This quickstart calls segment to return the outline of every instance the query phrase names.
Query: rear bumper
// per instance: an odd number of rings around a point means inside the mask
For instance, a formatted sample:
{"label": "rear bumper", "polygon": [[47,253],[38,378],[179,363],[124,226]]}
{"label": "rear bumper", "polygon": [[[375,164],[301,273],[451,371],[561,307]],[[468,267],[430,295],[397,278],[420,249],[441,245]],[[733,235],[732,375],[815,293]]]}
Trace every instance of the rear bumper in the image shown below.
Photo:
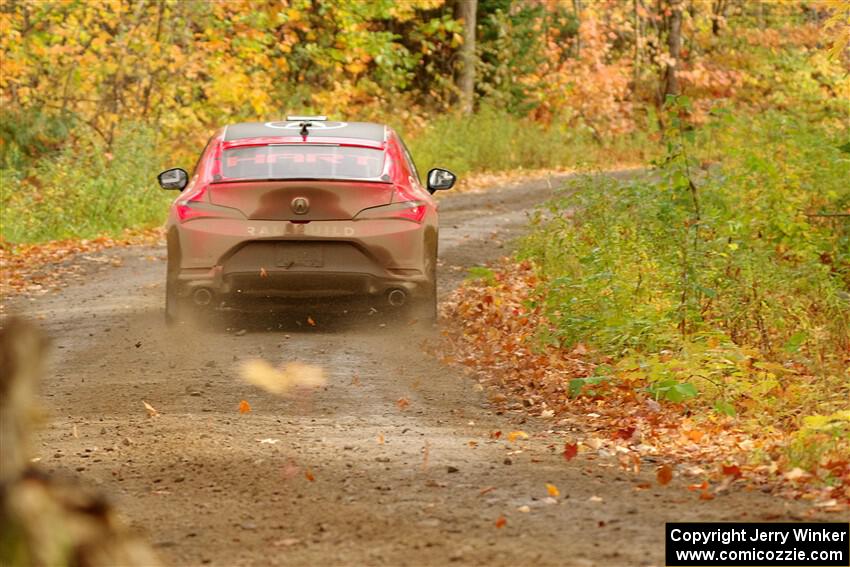
{"label": "rear bumper", "polygon": [[380,298],[395,290],[403,290],[408,298],[427,297],[433,292],[433,284],[428,275],[426,234],[437,237],[433,225],[402,220],[328,221],[300,225],[284,221],[244,221],[229,219],[201,219],[179,225],[181,262],[177,278],[179,296],[192,296],[197,290],[206,289],[214,296],[216,304],[260,300],[286,302],[314,299],[325,300],[333,299]]}
{"label": "rear bumper", "polygon": [[236,303],[245,301],[260,300],[290,303],[314,299],[353,299],[382,298],[393,290],[401,289],[410,297],[428,297],[432,284],[424,274],[397,276],[391,274],[379,275],[371,273],[318,270],[307,271],[289,270],[285,271],[273,270],[242,272],[225,272],[223,265],[209,270],[183,270],[178,276],[178,295],[186,297],[191,296],[200,289],[208,289],[219,302]]}

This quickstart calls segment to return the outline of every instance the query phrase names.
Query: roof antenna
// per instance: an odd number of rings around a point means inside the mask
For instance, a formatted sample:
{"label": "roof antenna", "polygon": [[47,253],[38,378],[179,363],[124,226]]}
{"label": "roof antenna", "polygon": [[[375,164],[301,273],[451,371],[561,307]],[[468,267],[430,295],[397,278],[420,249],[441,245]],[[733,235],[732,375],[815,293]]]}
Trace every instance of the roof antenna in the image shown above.
{"label": "roof antenna", "polygon": [[300,130],[300,134],[303,138],[304,137],[308,136],[308,126],[312,126],[311,122],[304,121],[306,122],[301,122],[299,125],[301,129]]}

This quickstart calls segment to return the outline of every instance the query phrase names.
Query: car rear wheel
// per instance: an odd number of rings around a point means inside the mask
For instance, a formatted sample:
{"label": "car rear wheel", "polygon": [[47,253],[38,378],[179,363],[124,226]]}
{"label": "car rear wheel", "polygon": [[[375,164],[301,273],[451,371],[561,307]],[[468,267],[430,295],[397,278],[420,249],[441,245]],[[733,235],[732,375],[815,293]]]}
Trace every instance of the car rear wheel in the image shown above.
{"label": "car rear wheel", "polygon": [[437,319],[437,286],[436,269],[437,257],[436,250],[433,250],[426,263],[426,274],[428,275],[429,281],[425,295],[412,301],[410,307],[410,312],[411,316],[424,326],[430,327],[436,323]]}
{"label": "car rear wheel", "polygon": [[165,321],[168,326],[175,326],[184,323],[190,314],[192,306],[187,298],[180,297],[178,278],[180,259],[180,254],[179,250],[176,246],[176,235],[169,238],[166,282],[165,313]]}
{"label": "car rear wheel", "polygon": [[166,282],[165,315],[165,321],[168,326],[175,326],[184,323],[189,313],[188,312],[191,307],[186,299],[179,297],[176,278],[173,278],[169,275]]}

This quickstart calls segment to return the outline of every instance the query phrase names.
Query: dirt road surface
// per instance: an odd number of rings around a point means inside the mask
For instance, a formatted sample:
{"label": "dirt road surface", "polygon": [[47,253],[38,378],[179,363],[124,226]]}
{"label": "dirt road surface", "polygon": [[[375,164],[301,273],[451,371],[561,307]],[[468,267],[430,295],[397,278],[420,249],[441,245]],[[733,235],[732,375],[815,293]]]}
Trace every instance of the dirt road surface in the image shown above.
{"label": "dirt road surface", "polygon": [[[382,326],[381,316],[311,314],[317,325],[309,326],[303,313],[246,322],[244,334],[212,328],[165,329],[162,311],[166,257],[162,248],[132,248],[107,253],[123,262],[119,268],[92,261],[87,278],[36,300],[13,299],[9,310],[37,319],[55,341],[51,370],[42,388],[49,416],[36,448],[42,466],[55,473],[76,477],[108,494],[133,526],[144,532],[169,565],[512,565],[663,565],[664,521],[791,520],[801,517],[803,506],[756,492],[735,491],[701,502],[677,480],[665,487],[656,485],[650,462],[638,477],[581,457],[566,463],[550,422],[525,420],[521,412],[497,414],[473,380],[425,355],[419,345],[425,336],[406,327]],[[546,180],[477,194],[448,195],[441,201],[440,290],[443,295],[461,281],[467,268],[504,255],[523,228],[527,211],[550,193]],[[288,399],[278,398],[240,381],[235,370],[240,361],[259,357],[275,363],[297,360],[323,366],[329,378],[325,388]],[[531,439],[510,444],[504,437],[512,430],[525,430]],[[547,500],[546,482],[559,487],[560,498]],[[150,419],[141,401],[155,406],[162,416]],[[240,400],[250,403],[251,413],[239,414]],[[635,490],[640,482],[652,482],[652,489]],[[492,431],[503,431],[501,439],[491,439]]]}

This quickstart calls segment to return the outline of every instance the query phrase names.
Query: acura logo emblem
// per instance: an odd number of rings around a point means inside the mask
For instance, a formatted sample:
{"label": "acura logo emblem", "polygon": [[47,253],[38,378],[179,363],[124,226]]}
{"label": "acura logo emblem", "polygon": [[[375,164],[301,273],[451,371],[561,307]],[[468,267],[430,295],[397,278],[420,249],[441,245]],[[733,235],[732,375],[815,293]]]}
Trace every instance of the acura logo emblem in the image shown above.
{"label": "acura logo emblem", "polygon": [[300,215],[305,214],[309,211],[309,202],[306,198],[302,197],[297,197],[291,201],[291,207],[293,212]]}

